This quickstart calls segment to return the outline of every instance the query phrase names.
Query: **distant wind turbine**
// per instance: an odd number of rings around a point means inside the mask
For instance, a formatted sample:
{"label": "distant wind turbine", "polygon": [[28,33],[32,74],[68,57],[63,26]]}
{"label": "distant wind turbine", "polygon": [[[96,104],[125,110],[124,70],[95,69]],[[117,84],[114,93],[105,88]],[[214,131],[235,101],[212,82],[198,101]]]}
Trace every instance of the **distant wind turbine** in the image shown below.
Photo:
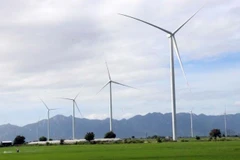
{"label": "distant wind turbine", "polygon": [[40,116],[37,123],[36,134],[37,132],[37,141],[39,138],[39,126]]}
{"label": "distant wind turbine", "polygon": [[110,94],[109,107],[110,123],[110,131],[113,131],[112,124],[112,118],[113,120],[112,116],[113,118],[112,113],[112,83],[115,84],[130,88],[136,89],[136,88],[120,83],[112,80],[111,77],[107,62],[105,60],[106,68],[107,68],[109,81],[103,86],[97,94],[103,90],[108,84],[110,88]]}
{"label": "distant wind turbine", "polygon": [[71,100],[73,103],[73,109],[72,124],[72,138],[74,141],[75,137],[75,104],[81,116],[83,117],[78,106],[76,102],[76,98],[79,96],[80,92],[75,96],[77,97],[73,98],[66,98],[62,97],[59,99]]}
{"label": "distant wind turbine", "polygon": [[227,134],[227,125],[226,112],[226,108],[225,106],[224,119],[224,123],[225,133],[225,137],[229,136]]}
{"label": "distant wind turbine", "polygon": [[50,109],[42,99],[40,99],[45,106],[48,111],[48,128],[47,141],[49,141],[50,133],[50,118],[49,120],[50,115],[50,111],[55,110],[58,108]]}
{"label": "distant wind turbine", "polygon": [[190,118],[191,132],[191,136],[193,139],[193,123],[192,110],[191,110],[190,114]]}
{"label": "distant wind turbine", "polygon": [[[188,81],[186,77],[185,70],[184,72],[183,66],[179,52],[176,40],[175,35],[179,30],[193,18],[203,7],[202,7],[195,13],[185,22],[173,32],[171,32],[167,30],[155,25],[137,18],[124,14],[118,14],[138,21],[139,21],[156,28],[166,33],[169,39],[170,45],[170,70],[171,76],[170,74],[171,88],[171,93],[172,111],[172,128],[173,140],[177,140],[176,125],[176,105],[175,86],[175,81],[174,62],[174,56],[173,52],[174,52],[173,48],[174,48],[182,71],[185,79],[189,88],[190,88]],[[190,90],[191,92],[191,89]]]}

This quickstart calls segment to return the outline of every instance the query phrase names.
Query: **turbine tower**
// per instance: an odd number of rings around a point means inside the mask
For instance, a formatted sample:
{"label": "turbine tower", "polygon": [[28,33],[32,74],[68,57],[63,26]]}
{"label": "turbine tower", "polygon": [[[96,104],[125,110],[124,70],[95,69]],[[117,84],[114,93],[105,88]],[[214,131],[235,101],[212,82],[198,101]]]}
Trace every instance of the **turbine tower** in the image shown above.
{"label": "turbine tower", "polygon": [[112,84],[115,84],[130,88],[136,89],[136,88],[120,83],[112,80],[111,77],[107,62],[105,60],[106,68],[107,68],[109,81],[103,86],[97,94],[100,92],[109,84],[110,93],[109,97],[110,95],[109,104],[109,108],[110,124],[110,131],[113,131],[112,124],[112,118],[113,120],[112,116],[113,118],[112,113]]}
{"label": "turbine tower", "polygon": [[[48,127],[47,131],[48,129],[47,137],[47,141],[49,141],[50,133],[50,111],[55,110],[58,108],[50,109],[42,99],[40,99],[45,106],[48,111],[48,123],[47,127],[48,125],[47,129]],[[38,131],[37,130],[37,132],[38,132]]]}
{"label": "turbine tower", "polygon": [[156,28],[166,33],[167,33],[167,37],[169,38],[170,48],[170,74],[171,88],[171,92],[172,118],[172,128],[173,140],[177,140],[176,125],[176,105],[175,86],[175,81],[174,62],[174,48],[183,74],[188,86],[189,86],[186,76],[185,71],[184,71],[181,59],[178,48],[176,40],[175,35],[179,30],[193,18],[203,7],[202,7],[195,13],[185,22],[173,32],[171,32],[167,30],[155,25],[140,19],[124,14],[119,14],[126,17],[136,20],[151,26]]}
{"label": "turbine tower", "polygon": [[192,115],[192,111],[191,109],[190,117],[190,121],[191,125],[190,123],[191,127],[191,136],[193,139],[193,122]]}
{"label": "turbine tower", "polygon": [[37,135],[37,141],[39,138],[39,126],[40,116],[37,123],[36,133]]}
{"label": "turbine tower", "polygon": [[61,97],[61,99],[69,100],[73,102],[73,109],[72,124],[72,138],[74,141],[75,137],[75,104],[81,116],[83,117],[78,106],[76,102],[76,99],[80,93],[80,91],[76,96],[75,98],[67,98]]}
{"label": "turbine tower", "polygon": [[224,121],[225,133],[225,137],[229,136],[227,134],[227,125],[226,112],[226,106],[225,108],[224,117]]}

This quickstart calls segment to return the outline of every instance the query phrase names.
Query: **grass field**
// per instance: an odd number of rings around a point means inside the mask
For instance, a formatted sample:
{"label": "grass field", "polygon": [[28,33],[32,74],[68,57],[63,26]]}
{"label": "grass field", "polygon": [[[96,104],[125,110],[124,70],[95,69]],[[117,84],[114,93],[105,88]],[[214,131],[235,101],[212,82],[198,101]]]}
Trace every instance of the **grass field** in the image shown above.
{"label": "grass field", "polygon": [[21,153],[16,153],[16,148],[12,147],[0,148],[0,160],[84,160],[113,160],[111,159],[118,160],[134,159],[138,160],[157,159],[171,160],[169,159],[186,160],[235,160],[240,159],[240,141],[226,141],[222,142],[177,142],[142,144],[119,144],[85,145],[69,145],[47,146],[29,146],[19,147]]}

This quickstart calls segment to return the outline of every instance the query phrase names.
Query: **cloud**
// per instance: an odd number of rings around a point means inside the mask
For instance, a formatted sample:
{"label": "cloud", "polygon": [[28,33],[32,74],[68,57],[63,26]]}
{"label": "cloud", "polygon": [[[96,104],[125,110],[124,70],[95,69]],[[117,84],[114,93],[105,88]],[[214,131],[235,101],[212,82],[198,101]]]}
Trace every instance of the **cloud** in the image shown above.
{"label": "cloud", "polygon": [[[138,88],[138,90],[113,85],[113,97],[114,117],[119,119],[150,112],[171,112],[171,107],[169,73],[169,46],[166,34],[154,28],[119,15],[116,13],[125,13],[142,19],[172,31],[175,29],[194,13],[205,2],[186,0],[170,0],[156,1],[136,0],[128,1],[124,0],[118,1],[103,0],[99,1],[79,1],[71,0],[66,2],[61,0],[57,1],[52,0],[36,1],[27,0],[25,1],[2,1],[0,8],[1,28],[0,35],[0,78],[1,102],[0,106],[3,110],[3,115],[2,119],[6,119],[6,115],[10,112],[17,118],[8,118],[9,122],[22,125],[37,120],[39,116],[45,115],[44,109],[37,97],[42,97],[54,108],[64,108],[52,115],[58,114],[71,115],[71,109],[68,102],[61,101],[55,97],[73,97],[81,90],[81,94],[77,100],[83,114],[90,118],[96,118],[107,117],[109,93],[107,88],[97,95],[97,91],[108,81],[107,72],[104,59],[108,62],[112,80]],[[208,106],[217,106],[226,103],[233,107],[232,112],[239,112],[233,106],[239,97],[238,84],[240,75],[238,69],[239,39],[239,2],[235,0],[228,1],[220,0],[211,0],[192,20],[177,33],[176,37],[188,79],[193,89],[193,94],[186,89],[182,89],[187,87],[177,61],[176,62],[177,112],[187,111],[194,107],[196,113],[216,113],[215,108]],[[19,119],[17,115],[22,113],[32,115],[27,119]]]}
{"label": "cloud", "polygon": [[101,119],[102,120],[108,118],[108,115],[106,114],[101,115],[97,114],[91,114],[89,115],[88,115],[84,118],[91,119]]}

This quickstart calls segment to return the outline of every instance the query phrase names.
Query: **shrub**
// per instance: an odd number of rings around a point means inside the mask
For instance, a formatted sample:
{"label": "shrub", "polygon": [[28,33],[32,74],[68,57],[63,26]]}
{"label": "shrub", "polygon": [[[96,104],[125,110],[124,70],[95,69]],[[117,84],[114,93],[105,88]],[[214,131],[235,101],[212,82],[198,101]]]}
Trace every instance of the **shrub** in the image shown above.
{"label": "shrub", "polygon": [[218,139],[218,141],[226,141],[226,138],[220,138],[222,139]]}
{"label": "shrub", "polygon": [[83,145],[90,144],[90,142],[88,141],[83,141],[81,142],[82,141],[78,142],[78,145]]}
{"label": "shrub", "polygon": [[189,140],[182,139],[181,142],[189,142]]}
{"label": "shrub", "polygon": [[160,137],[159,137],[156,139],[158,143],[161,143],[162,141]]}
{"label": "shrub", "polygon": [[39,138],[39,141],[47,141],[47,138],[44,136],[43,136]]}
{"label": "shrub", "polygon": [[114,132],[110,131],[111,132],[107,132],[104,137],[105,138],[116,138],[116,134]]}
{"label": "shrub", "polygon": [[220,129],[212,129],[209,134],[211,136],[209,137],[214,137],[215,141],[217,137],[221,138],[221,133]]}
{"label": "shrub", "polygon": [[196,136],[196,140],[200,140],[200,137],[198,136]]}
{"label": "shrub", "polygon": [[208,141],[211,141],[212,139],[212,137],[209,137]]}
{"label": "shrub", "polygon": [[64,143],[64,139],[61,139],[60,141],[60,145],[63,145]]}
{"label": "shrub", "polygon": [[94,140],[94,138],[95,134],[92,132],[87,132],[85,136],[85,139],[88,141]]}
{"label": "shrub", "polygon": [[[125,139],[121,142],[124,143],[128,144],[135,143],[142,143],[146,142],[142,139]],[[120,141],[119,142],[120,144]]]}
{"label": "shrub", "polygon": [[116,144],[121,144],[123,142],[121,141],[114,141],[111,143]]}
{"label": "shrub", "polygon": [[155,139],[159,138],[158,137],[158,135],[154,135],[150,138]]}
{"label": "shrub", "polygon": [[14,145],[23,144],[25,143],[25,138],[26,137],[22,136],[19,135],[15,137],[14,141]]}

